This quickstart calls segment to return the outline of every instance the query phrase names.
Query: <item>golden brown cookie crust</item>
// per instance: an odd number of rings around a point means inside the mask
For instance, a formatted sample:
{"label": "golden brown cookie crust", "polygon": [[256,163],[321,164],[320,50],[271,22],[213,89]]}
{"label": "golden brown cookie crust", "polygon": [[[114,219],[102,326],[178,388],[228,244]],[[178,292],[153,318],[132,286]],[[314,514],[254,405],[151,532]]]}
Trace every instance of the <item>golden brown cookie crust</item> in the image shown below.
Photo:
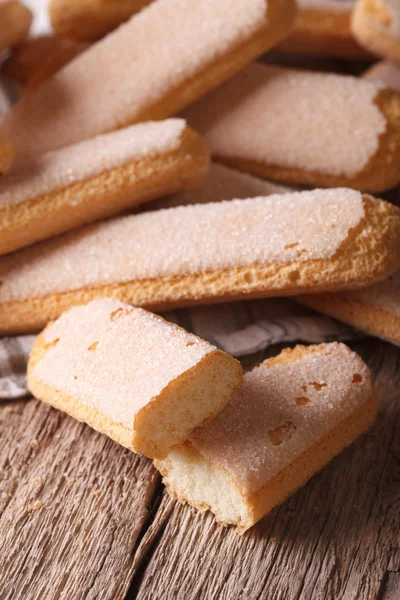
{"label": "golden brown cookie crust", "polygon": [[68,38],[84,41],[94,41],[103,37],[153,1],[154,0],[50,0],[49,7],[49,13],[53,29],[59,35]]}
{"label": "golden brown cookie crust", "polygon": [[304,54],[362,60],[369,60],[370,54],[356,42],[351,30],[351,10],[341,12],[333,11],[321,6],[322,9],[300,8],[293,32],[276,48],[277,51],[292,54]]}
{"label": "golden brown cookie crust", "polygon": [[[194,427],[204,424],[215,417],[226,405],[242,381],[242,367],[238,361],[222,351],[215,349],[206,355],[194,366],[169,382],[162,392],[136,413],[131,428],[116,422],[110,417],[36,378],[34,373],[36,365],[42,360],[52,343],[46,343],[46,328],[36,339],[28,364],[28,388],[34,396],[67,413],[78,420],[86,423],[96,430],[108,436],[130,450],[154,458],[164,459],[173,444],[184,442]],[[159,431],[160,420],[163,420],[164,427]],[[180,440],[177,436],[183,431],[185,432]],[[203,394],[199,398],[199,387]]]}
{"label": "golden brown cookie crust", "polygon": [[22,42],[27,37],[32,21],[32,13],[25,5],[16,0],[10,0],[9,2],[5,2],[0,5],[0,21],[1,25],[0,30],[0,51],[6,49]]}
{"label": "golden brown cookie crust", "polygon": [[384,310],[383,308],[362,302],[359,298],[355,296],[350,292],[341,292],[343,293],[305,295],[295,299],[308,306],[322,313],[351,325],[371,335],[376,336],[397,345],[400,345],[400,318]]}
{"label": "golden brown cookie crust", "polygon": [[209,163],[209,154],[203,138],[187,126],[182,133],[178,148],[159,155],[142,158],[62,188],[30,199],[24,202],[12,205],[0,210],[0,255],[8,253],[41,240],[49,238],[101,218],[105,218],[144,203],[152,199],[184,189],[194,187],[202,181],[207,171]]}
{"label": "golden brown cookie crust", "polygon": [[353,228],[346,239],[332,258],[281,264],[258,265],[228,270],[136,281],[79,289],[21,301],[11,301],[0,303],[0,330],[2,334],[38,331],[69,308],[102,297],[114,297],[131,304],[155,310],[166,310],[179,307],[229,301],[233,300],[295,295],[342,289],[358,288],[386,278],[398,268],[400,253],[400,210],[387,202],[364,196],[365,216],[357,227]]}

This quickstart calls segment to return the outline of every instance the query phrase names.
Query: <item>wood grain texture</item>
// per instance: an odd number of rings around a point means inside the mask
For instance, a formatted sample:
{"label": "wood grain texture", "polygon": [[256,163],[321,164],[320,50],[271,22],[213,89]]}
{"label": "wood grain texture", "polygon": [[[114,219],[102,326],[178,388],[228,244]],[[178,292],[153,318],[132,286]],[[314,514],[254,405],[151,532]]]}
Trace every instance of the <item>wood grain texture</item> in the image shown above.
{"label": "wood grain texture", "polygon": [[86,426],[39,402],[33,400],[5,406],[0,414],[0,537],[2,544],[0,551],[0,596],[2,600],[18,598],[44,600],[59,598],[70,599],[123,598],[130,583],[132,558],[139,536],[149,514],[148,508],[159,478],[149,460],[142,459]]}
{"label": "wood grain texture", "polygon": [[[87,427],[36,401],[20,402],[0,407],[0,599],[73,599],[80,598],[158,600],[366,600],[397,600],[400,596],[400,350],[378,341],[367,340],[352,345],[372,366],[381,402],[378,421],[370,433],[345,451],[301,490],[241,538],[216,524],[211,516],[177,504],[169,499],[149,461],[135,456]],[[247,367],[280,350],[276,345],[271,351],[246,360]]]}
{"label": "wood grain texture", "polygon": [[400,351],[379,342],[366,342],[356,345],[374,369],[378,391],[381,396],[380,414],[376,425],[370,433],[345,451],[306,486],[241,538],[215,524],[210,514],[200,514],[190,508],[175,505],[165,494],[152,527],[152,535],[147,532],[140,548],[142,566],[137,571],[129,597],[145,600],[181,598],[187,600],[209,599],[228,600],[238,599],[297,600],[315,599],[376,600],[400,597],[399,565],[400,497],[399,467],[400,449],[398,436],[400,424],[399,391],[400,387]]}

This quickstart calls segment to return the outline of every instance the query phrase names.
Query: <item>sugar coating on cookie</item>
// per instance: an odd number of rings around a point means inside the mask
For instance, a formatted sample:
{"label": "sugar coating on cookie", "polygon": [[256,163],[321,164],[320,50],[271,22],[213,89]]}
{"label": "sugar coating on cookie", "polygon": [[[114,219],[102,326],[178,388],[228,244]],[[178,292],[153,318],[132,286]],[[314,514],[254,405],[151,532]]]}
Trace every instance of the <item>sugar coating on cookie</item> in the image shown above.
{"label": "sugar coating on cookie", "polygon": [[368,80],[379,81],[383,82],[386,86],[390,87],[400,92],[400,66],[394,62],[388,61],[380,61],[372,66],[367,72],[363,74],[363,78]]}
{"label": "sugar coating on cookie", "polygon": [[376,401],[368,368],[359,357],[342,344],[332,343],[284,350],[280,355],[266,361],[245,376],[242,385],[223,411],[212,421],[200,428],[195,429],[187,442],[173,448],[165,460],[155,462],[171,495],[201,510],[211,510],[222,525],[235,524],[239,533],[245,531],[304,484],[330,460],[372,425],[376,414]]}
{"label": "sugar coating on cookie", "polygon": [[72,309],[46,328],[34,345],[28,369],[28,381],[30,389],[36,396],[103,431],[135,451],[153,457],[165,456],[172,445],[184,441],[193,429],[213,417],[224,408],[242,380],[240,363],[205,341],[156,315],[110,298],[105,298]]}
{"label": "sugar coating on cookie", "polygon": [[89,49],[40,87],[37,92],[22,100],[13,110],[3,124],[3,130],[12,132],[17,147],[24,155],[56,149],[142,119],[147,110],[160,101],[172,90],[176,90],[216,61],[247,42],[267,25],[268,0],[218,0],[158,0],[135,16],[128,22]]}
{"label": "sugar coating on cookie", "polygon": [[85,180],[133,161],[152,157],[176,149],[186,125],[185,121],[181,119],[171,119],[164,121],[143,123],[131,126],[118,131],[96,137],[62,149],[42,155],[20,164],[3,179],[0,184],[0,209],[23,202],[28,199],[67,187],[77,182]]}
{"label": "sugar coating on cookie", "polygon": [[288,193],[291,189],[236,170],[217,163],[212,163],[210,167],[209,171],[202,184],[194,189],[182,191],[166,198],[161,199],[154,202],[146,208],[155,209],[189,205],[190,204],[202,204],[234,199],[246,199],[257,196],[264,196],[277,193]]}
{"label": "sugar coating on cookie", "polygon": [[368,399],[359,390],[371,387],[368,368],[359,357],[342,344],[334,343],[320,346],[319,350],[309,354],[294,362],[272,364],[268,361],[244,376],[244,382],[235,396],[220,415],[204,427],[195,430],[190,441],[206,460],[212,461],[228,471],[246,496],[253,494],[282,470],[307,448],[348,416]]}
{"label": "sugar coating on cookie", "polygon": [[363,303],[380,308],[389,313],[397,317],[400,317],[400,271],[397,271],[396,273],[384,281],[361,290],[352,292],[351,295],[352,296]]}
{"label": "sugar coating on cookie", "polygon": [[135,414],[162,391],[169,382],[194,366],[209,353],[217,350],[212,345],[147,311],[129,306],[116,300],[106,298],[94,301],[85,306],[77,307],[61,316],[44,334],[44,341],[49,348],[33,370],[34,377],[108,416],[117,423],[132,429]]}
{"label": "sugar coating on cookie", "polygon": [[283,167],[294,168],[337,176],[353,177],[363,170],[379,148],[379,139],[386,129],[386,119],[374,102],[380,90],[384,87],[382,83],[366,81],[353,77],[281,68],[255,63],[209,94],[187,110],[185,114],[190,124],[204,134],[212,152],[216,157],[239,159]]}
{"label": "sugar coating on cookie", "polygon": [[42,243],[0,260],[0,302],[22,300],[80,288],[131,281],[200,273],[242,267],[297,261],[301,262],[331,258],[346,239],[350,230],[359,225],[365,215],[363,196],[359,192],[348,189],[332,189],[301,192],[242,200],[180,207],[123,217],[83,228],[79,231]]}

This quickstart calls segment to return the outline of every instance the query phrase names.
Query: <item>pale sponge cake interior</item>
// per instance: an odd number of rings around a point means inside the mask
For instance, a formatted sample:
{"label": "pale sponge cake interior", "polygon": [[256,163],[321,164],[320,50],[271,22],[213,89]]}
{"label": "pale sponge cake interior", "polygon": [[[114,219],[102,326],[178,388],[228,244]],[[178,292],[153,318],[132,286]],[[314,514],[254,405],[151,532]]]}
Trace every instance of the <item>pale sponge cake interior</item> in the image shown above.
{"label": "pale sponge cake interior", "polygon": [[239,362],[208,343],[155,315],[112,299],[106,298],[73,309],[48,326],[38,338],[33,348],[28,367],[28,383],[30,391],[37,397],[87,423],[135,452],[154,458],[164,458],[172,446],[186,440],[193,429],[216,416],[227,404],[242,380],[242,370]]}
{"label": "pale sponge cake interior", "polygon": [[203,510],[211,510],[222,525],[234,524],[240,533],[249,528],[271,509],[307,482],[310,477],[349,444],[372,425],[376,412],[376,401],[368,368],[358,356],[342,344],[334,343],[285,350],[277,357],[266,361],[244,377],[244,382],[233,399],[215,419],[203,427],[196,429],[186,443],[174,448],[165,460],[155,462],[172,496]]}

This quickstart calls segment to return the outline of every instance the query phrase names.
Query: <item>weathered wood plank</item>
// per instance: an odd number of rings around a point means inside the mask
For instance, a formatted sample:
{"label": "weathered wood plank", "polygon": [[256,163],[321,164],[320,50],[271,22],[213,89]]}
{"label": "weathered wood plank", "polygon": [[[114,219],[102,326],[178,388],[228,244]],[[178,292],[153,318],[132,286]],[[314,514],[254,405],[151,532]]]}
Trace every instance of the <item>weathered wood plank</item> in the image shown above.
{"label": "weathered wood plank", "polygon": [[130,583],[134,550],[149,513],[148,507],[159,480],[150,461],[140,458],[84,425],[41,403],[32,400],[0,407],[0,537],[2,544],[0,551],[0,596],[2,600],[18,598],[48,600],[62,597],[67,599],[90,598],[112,599],[123,598]]}
{"label": "weathered wood plank", "polygon": [[400,498],[399,465],[400,397],[400,351],[386,344],[368,341],[355,347],[363,351],[375,372],[377,388],[380,395],[380,411],[377,423],[370,433],[347,450],[283,505],[276,509],[251,531],[241,538],[217,525],[209,514],[202,515],[190,508],[174,504],[165,494],[155,520],[143,539],[136,556],[138,569],[128,598],[147,600],[181,598],[186,600],[203,599],[233,600],[237,599],[306,600],[376,600],[397,598],[399,562]]}
{"label": "weathered wood plank", "polygon": [[399,496],[400,441],[399,437],[400,351],[385,344],[368,342],[356,345],[367,354],[374,369],[381,398],[379,421],[370,434],[347,450],[297,494],[274,511],[242,539],[215,524],[213,518],[172,502],[159,486],[159,479],[149,461],[139,458],[83,425],[36,401],[20,402],[0,408],[0,599],[98,598],[181,599],[255,599],[292,600],[319,599],[396,600],[399,596]]}

